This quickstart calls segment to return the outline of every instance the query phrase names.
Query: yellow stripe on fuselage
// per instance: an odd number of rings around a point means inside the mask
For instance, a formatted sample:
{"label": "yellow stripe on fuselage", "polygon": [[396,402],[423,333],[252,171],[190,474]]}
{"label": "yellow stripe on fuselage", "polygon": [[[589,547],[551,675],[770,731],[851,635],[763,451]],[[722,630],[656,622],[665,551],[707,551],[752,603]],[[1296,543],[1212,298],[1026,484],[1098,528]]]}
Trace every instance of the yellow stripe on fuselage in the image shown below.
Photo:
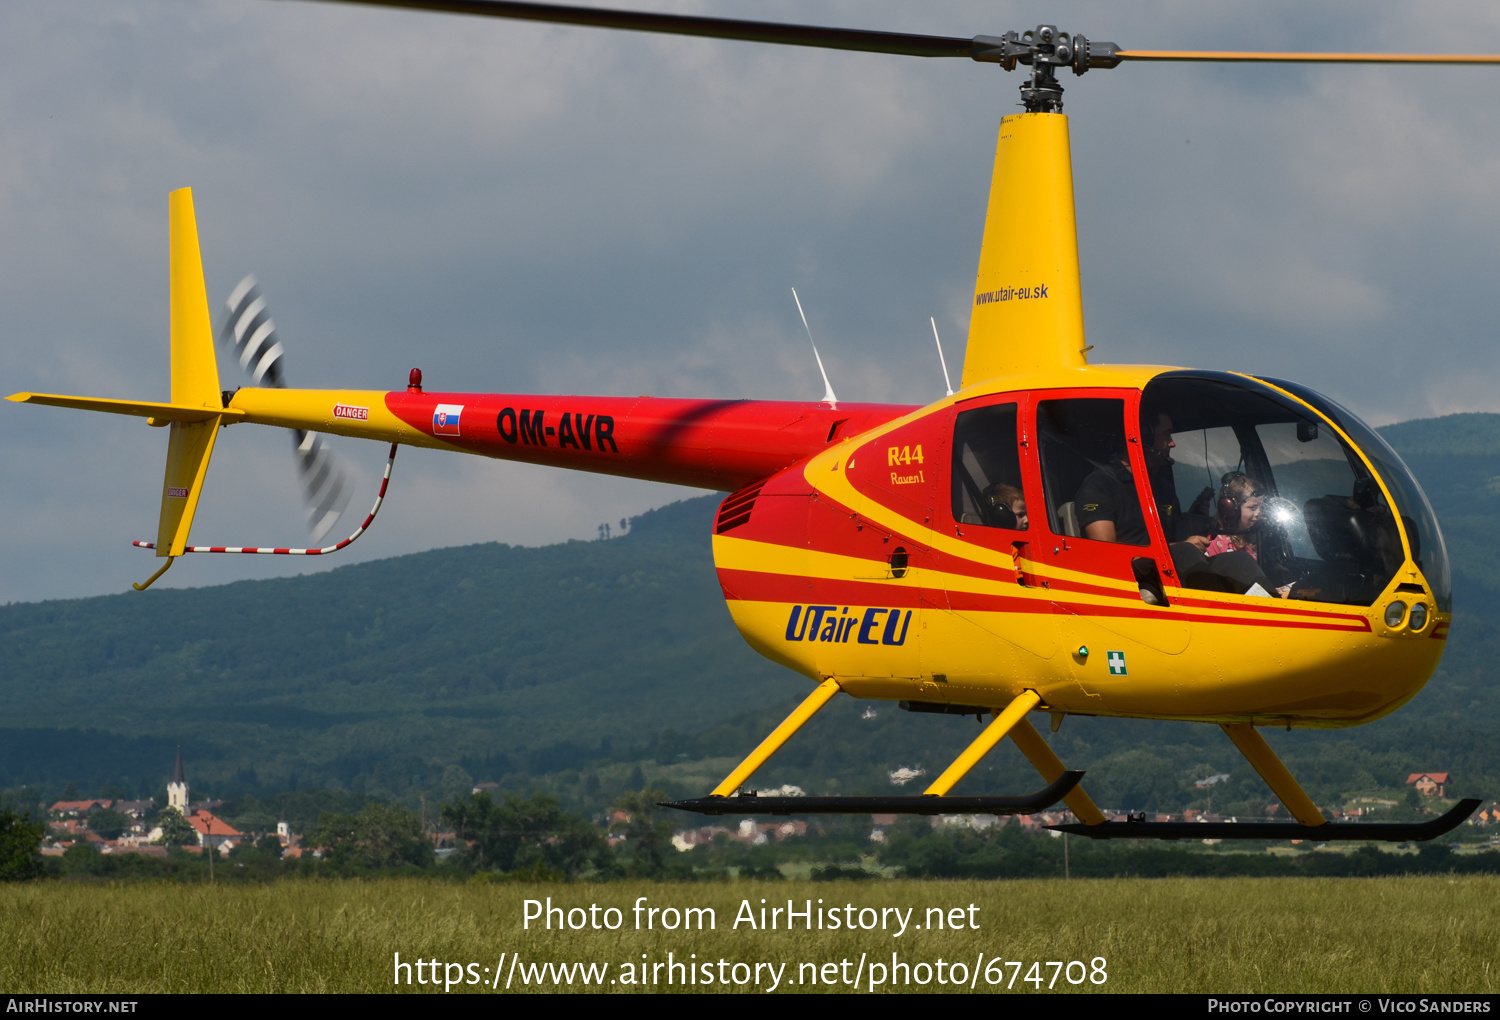
{"label": "yellow stripe on fuselage", "polygon": [[[812,487],[871,524],[938,553],[937,562],[973,565],[973,573],[912,565],[901,579],[890,577],[887,562],[723,535],[714,537],[715,564],[726,569],[834,582],[873,580],[871,604],[879,604],[882,585],[893,594],[887,599],[916,607],[907,643],[898,650],[847,641],[788,640],[790,603],[731,597],[730,613],[753,647],[811,677],[835,676],[846,691],[857,696],[1000,706],[1029,688],[1038,691],[1053,710],[1083,714],[1333,727],[1363,723],[1392,711],[1415,695],[1435,667],[1444,643],[1431,637],[1447,620],[1438,618],[1420,635],[1393,635],[1381,627],[1376,608],[1297,602],[1169,588],[1170,607],[1147,606],[1134,582],[1045,565],[1050,589],[1021,586],[1013,580],[1014,558],[909,519],[856,490],[844,473],[848,458],[864,445],[943,406],[994,391],[1089,387],[1139,387],[1163,369],[1127,367],[1059,370],[977,387],[840,444],[808,460],[802,475]],[[1002,599],[1004,609],[953,608]],[[1391,584],[1420,576],[1409,562]],[[1122,655],[1123,675],[1109,670],[1110,652]]]}
{"label": "yellow stripe on fuselage", "polygon": [[[234,394],[228,407],[243,414],[245,422],[340,435],[356,438],[449,450],[459,449],[411,426],[387,409],[384,391],[327,390],[256,388],[243,388]],[[367,414],[367,418],[335,416],[335,407],[355,408]]]}

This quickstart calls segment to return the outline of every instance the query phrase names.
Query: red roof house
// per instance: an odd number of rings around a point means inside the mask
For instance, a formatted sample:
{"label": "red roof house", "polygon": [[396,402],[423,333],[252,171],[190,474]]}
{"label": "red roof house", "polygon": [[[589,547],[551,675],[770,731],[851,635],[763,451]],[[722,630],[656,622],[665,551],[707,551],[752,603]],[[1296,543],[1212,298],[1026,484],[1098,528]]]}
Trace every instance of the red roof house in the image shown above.
{"label": "red roof house", "polygon": [[1443,796],[1443,787],[1448,781],[1450,773],[1446,772],[1425,772],[1411,774],[1406,781],[1407,785],[1415,784],[1418,791],[1425,796]]}
{"label": "red roof house", "polygon": [[200,846],[207,845],[218,847],[238,843],[244,838],[244,834],[204,809],[194,812],[185,819],[198,833]]}

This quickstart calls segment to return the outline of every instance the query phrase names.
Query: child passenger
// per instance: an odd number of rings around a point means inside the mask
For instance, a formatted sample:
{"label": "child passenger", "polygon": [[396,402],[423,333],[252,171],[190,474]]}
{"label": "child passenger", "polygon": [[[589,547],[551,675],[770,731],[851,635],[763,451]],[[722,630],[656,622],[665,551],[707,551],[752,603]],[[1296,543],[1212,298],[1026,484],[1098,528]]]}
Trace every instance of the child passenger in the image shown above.
{"label": "child passenger", "polygon": [[[1212,535],[1203,551],[1207,558],[1242,551],[1258,561],[1257,529],[1262,519],[1265,493],[1261,484],[1243,473],[1238,471],[1225,474],[1222,479],[1216,510]],[[1289,597],[1292,585],[1285,585],[1276,589],[1277,596],[1284,598]]]}
{"label": "child passenger", "polygon": [[1236,550],[1243,550],[1258,559],[1254,530],[1260,522],[1264,499],[1264,489],[1257,481],[1238,471],[1223,475],[1215,513],[1212,536],[1204,552],[1209,557]]}
{"label": "child passenger", "polygon": [[1014,526],[1015,530],[1028,530],[1028,515],[1024,496],[1020,488],[1006,483],[997,483],[986,489],[984,494],[994,508],[1002,512],[1008,510],[1014,515],[1016,522]]}

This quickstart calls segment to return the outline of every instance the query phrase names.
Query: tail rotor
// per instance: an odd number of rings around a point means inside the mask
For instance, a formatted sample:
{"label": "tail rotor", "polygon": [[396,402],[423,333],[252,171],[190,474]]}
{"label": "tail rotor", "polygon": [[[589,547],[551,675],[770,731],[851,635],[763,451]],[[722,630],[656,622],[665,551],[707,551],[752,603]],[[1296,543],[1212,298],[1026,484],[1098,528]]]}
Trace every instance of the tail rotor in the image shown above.
{"label": "tail rotor", "polygon": [[[234,288],[226,303],[227,315],[221,331],[223,342],[232,348],[241,366],[257,386],[285,388],[284,349],[277,337],[275,324],[268,314],[266,303],[254,275],[248,275]],[[351,489],[347,473],[322,434],[300,430],[291,430],[308,526],[314,542],[320,541],[334,526],[348,505]]]}

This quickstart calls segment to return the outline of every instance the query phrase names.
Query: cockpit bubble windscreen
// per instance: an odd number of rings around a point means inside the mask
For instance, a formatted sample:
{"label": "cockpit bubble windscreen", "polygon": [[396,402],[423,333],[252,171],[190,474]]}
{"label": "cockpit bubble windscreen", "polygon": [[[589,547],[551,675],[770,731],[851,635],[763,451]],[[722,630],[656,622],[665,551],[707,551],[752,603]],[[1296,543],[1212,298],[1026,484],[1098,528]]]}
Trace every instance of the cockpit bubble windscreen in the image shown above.
{"label": "cockpit bubble windscreen", "polygon": [[[1342,408],[1328,416],[1360,446],[1399,505],[1393,508],[1362,458],[1324,420],[1274,390],[1244,377],[1214,372],[1170,372],[1152,379],[1142,395],[1143,417],[1165,415],[1171,420],[1173,494],[1156,493],[1184,508],[1176,526],[1181,535],[1230,533],[1238,546],[1248,546],[1275,587],[1289,591],[1292,599],[1367,606],[1380,596],[1404,562],[1403,531],[1443,612],[1452,603],[1446,552],[1428,503],[1403,463],[1375,433]],[[1252,531],[1235,531],[1235,516],[1247,493],[1255,493],[1258,512]],[[1324,405],[1308,400],[1321,413]]]}

